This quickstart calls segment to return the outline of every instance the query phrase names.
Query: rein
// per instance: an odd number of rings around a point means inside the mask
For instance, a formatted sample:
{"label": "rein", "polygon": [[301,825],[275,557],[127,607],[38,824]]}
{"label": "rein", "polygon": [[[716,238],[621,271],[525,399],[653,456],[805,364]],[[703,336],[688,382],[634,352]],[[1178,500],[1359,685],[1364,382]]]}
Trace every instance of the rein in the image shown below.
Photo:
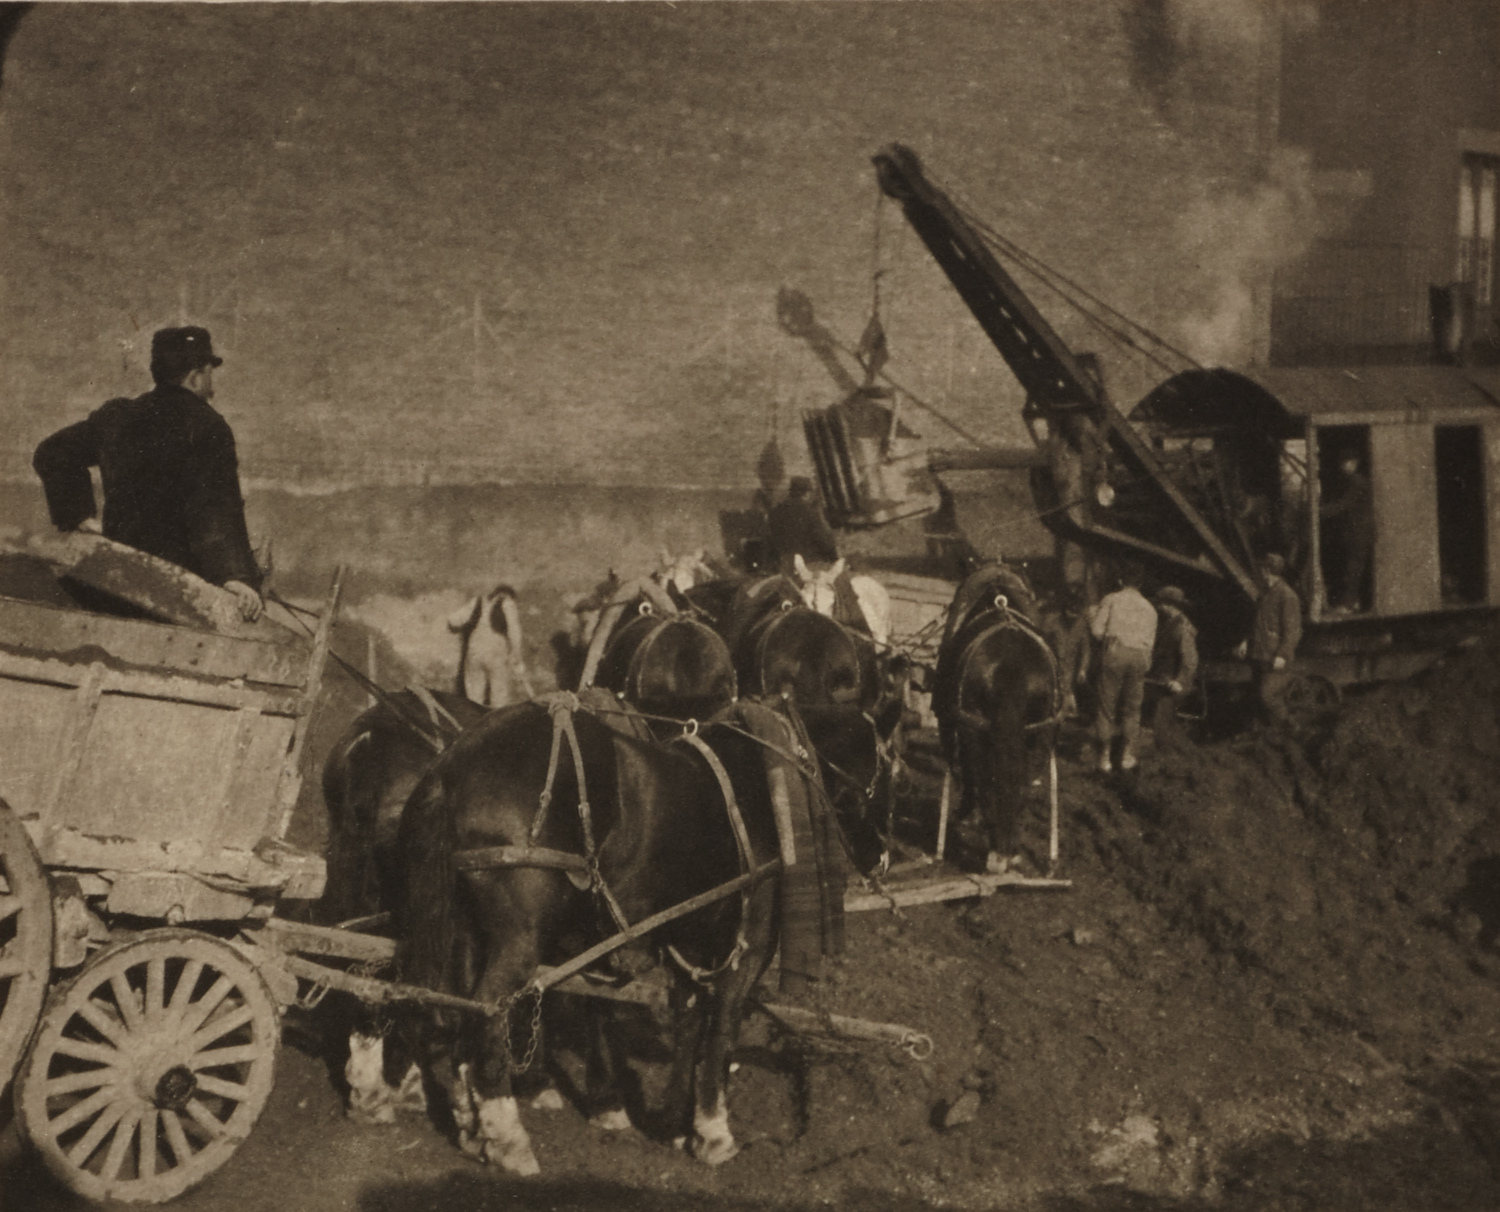
{"label": "rein", "polygon": [[[781,857],[756,868],[749,836],[726,767],[699,735],[697,721],[688,721],[677,742],[691,746],[704,758],[720,787],[740,857],[741,875],[681,904],[631,925],[600,871],[582,753],[573,718],[580,711],[601,715],[612,714],[639,719],[654,718],[637,711],[619,711],[583,702],[577,694],[563,690],[536,700],[547,708],[553,724],[547,774],[526,844],[479,847],[456,852],[455,868],[469,872],[500,868],[535,867],[561,870],[573,877],[580,877],[605,906],[618,932],[531,985],[541,991],[663,924],[739,892],[741,896],[740,922],[734,947],[723,963],[711,971],[695,967],[670,945],[666,950],[693,980],[704,983],[737,966],[749,945],[745,932],[749,895],[756,885],[785,867]],[[552,804],[555,781],[565,740],[571,754],[579,790],[578,808],[584,846],[583,855],[536,845]],[[807,778],[807,767],[793,757],[795,768]],[[757,740],[749,731],[725,724],[739,733]]]}

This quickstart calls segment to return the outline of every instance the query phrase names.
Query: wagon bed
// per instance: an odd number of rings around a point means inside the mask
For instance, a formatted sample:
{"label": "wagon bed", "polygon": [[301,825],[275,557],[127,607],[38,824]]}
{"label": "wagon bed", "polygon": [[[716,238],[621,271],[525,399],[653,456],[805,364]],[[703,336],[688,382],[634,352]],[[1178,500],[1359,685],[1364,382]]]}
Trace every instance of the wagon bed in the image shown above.
{"label": "wagon bed", "polygon": [[[197,619],[196,626],[93,613],[65,605],[61,592],[39,601],[0,596],[0,923],[0,1087],[12,1078],[19,1123],[53,1173],[84,1196],[158,1202],[178,1194],[224,1164],[258,1117],[270,1089],[287,982],[261,969],[243,930],[270,917],[280,897],[315,898],[323,891],[324,859],[294,850],[284,840],[299,790],[301,756],[321,682],[341,579],[336,575],[319,627],[309,638],[262,620],[256,627],[227,621],[228,594],[200,581],[156,613]],[[157,561],[105,547],[87,544],[95,587],[136,592],[162,572]],[[142,580],[129,582],[132,561],[141,562]],[[171,590],[177,569],[154,588]]]}

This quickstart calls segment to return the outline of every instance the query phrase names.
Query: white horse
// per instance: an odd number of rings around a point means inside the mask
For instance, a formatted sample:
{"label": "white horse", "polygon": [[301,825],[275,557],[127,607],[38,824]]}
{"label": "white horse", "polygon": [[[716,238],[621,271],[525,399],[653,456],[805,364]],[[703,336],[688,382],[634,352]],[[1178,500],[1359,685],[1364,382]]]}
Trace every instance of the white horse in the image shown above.
{"label": "white horse", "polygon": [[523,640],[516,592],[502,583],[487,593],[476,596],[447,619],[448,629],[460,637],[460,654],[456,681],[458,692],[481,706],[500,707],[535,695],[525,667]]}
{"label": "white horse", "polygon": [[[804,603],[821,614],[834,618],[837,598],[836,582],[846,571],[846,562],[842,558],[830,566],[812,570],[798,553],[794,558],[795,575]],[[891,605],[888,591],[877,579],[864,574],[855,574],[847,578],[872,637],[879,647],[888,645],[891,623]]]}

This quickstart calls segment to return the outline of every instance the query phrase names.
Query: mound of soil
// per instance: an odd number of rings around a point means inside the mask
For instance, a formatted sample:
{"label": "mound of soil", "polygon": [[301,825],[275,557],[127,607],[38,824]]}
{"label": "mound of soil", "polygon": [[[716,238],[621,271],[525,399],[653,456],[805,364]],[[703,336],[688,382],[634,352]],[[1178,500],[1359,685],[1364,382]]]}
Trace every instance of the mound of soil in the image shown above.
{"label": "mound of soil", "polygon": [[[1106,781],[1074,762],[1063,765],[1063,867],[1072,887],[850,917],[848,953],[816,996],[830,1011],[924,1030],[936,1049],[922,1062],[882,1045],[832,1045],[752,1026],[732,1102],[741,1137],[775,1164],[735,1162],[710,1180],[720,1195],[861,1207],[1125,1206],[1490,1207],[1500,1172],[1500,729],[1500,636],[1490,636],[1412,681],[1352,696],[1326,734],[1311,739],[1266,732],[1150,756],[1130,782]],[[931,830],[936,783],[921,779],[906,807],[908,823]],[[1032,826],[1042,855],[1042,811]]]}

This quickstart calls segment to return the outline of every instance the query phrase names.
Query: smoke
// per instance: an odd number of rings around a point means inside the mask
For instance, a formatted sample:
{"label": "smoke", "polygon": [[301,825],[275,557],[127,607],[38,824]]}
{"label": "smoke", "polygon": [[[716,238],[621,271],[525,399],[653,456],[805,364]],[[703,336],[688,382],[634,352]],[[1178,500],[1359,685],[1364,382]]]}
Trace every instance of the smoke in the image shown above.
{"label": "smoke", "polygon": [[1273,279],[1276,270],[1297,260],[1321,232],[1312,183],[1310,155],[1301,149],[1281,148],[1272,153],[1266,178],[1252,186],[1234,192],[1200,196],[1178,221],[1178,242],[1194,268],[1188,292],[1194,308],[1177,323],[1183,348],[1200,362],[1209,365],[1238,364],[1265,359]]}

